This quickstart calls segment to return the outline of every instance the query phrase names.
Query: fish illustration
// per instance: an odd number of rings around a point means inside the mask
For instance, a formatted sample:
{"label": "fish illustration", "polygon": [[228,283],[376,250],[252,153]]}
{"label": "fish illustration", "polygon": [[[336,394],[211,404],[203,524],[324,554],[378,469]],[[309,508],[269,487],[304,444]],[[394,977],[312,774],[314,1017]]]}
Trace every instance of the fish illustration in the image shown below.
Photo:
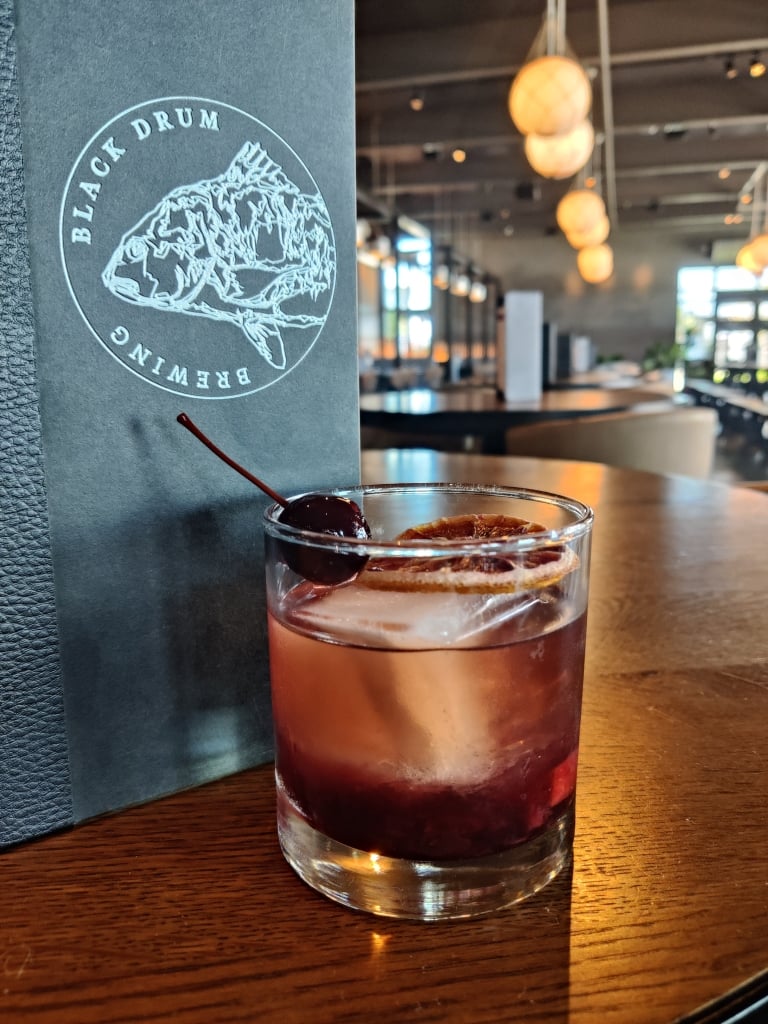
{"label": "fish illustration", "polygon": [[104,286],[116,297],[133,304],[236,324],[270,366],[281,370],[287,365],[283,332],[285,328],[321,328],[324,322],[337,264],[329,214],[321,195],[302,193],[259,143],[245,142],[223,175],[173,189],[124,235],[101,275]]}

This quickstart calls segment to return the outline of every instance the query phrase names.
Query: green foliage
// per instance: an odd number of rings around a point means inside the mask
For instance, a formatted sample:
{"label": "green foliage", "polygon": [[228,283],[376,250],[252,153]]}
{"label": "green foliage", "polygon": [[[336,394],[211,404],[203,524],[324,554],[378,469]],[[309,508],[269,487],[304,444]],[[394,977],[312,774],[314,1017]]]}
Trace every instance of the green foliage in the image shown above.
{"label": "green foliage", "polygon": [[642,368],[644,372],[656,369],[674,368],[676,364],[685,359],[685,345],[677,343],[664,343],[660,342],[648,347],[642,359]]}

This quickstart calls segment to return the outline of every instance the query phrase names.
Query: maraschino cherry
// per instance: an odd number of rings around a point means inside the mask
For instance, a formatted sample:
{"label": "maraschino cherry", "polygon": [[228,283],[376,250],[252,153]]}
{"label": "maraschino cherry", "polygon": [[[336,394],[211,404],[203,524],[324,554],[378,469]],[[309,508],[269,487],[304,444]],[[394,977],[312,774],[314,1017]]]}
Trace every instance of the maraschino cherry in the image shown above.
{"label": "maraschino cherry", "polygon": [[[177,421],[229,466],[255,485],[283,508],[277,519],[287,525],[298,529],[340,537],[366,539],[371,536],[369,527],[358,505],[350,499],[330,494],[310,493],[289,501],[228,456],[197,427],[185,412],[177,415]],[[282,541],[281,546],[286,563],[296,572],[312,582],[327,585],[335,585],[352,580],[361,570],[368,559],[365,555],[339,554]]]}

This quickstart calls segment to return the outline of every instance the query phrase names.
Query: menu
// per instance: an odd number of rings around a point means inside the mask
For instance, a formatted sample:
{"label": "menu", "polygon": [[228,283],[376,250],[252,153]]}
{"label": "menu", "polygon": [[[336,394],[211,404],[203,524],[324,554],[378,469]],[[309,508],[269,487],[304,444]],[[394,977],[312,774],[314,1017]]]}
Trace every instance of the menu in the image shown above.
{"label": "menu", "polygon": [[0,0],[3,41],[3,180],[0,207],[10,244],[4,255],[2,430],[7,476],[0,521],[7,540],[0,579],[0,618],[9,624],[3,635],[0,845],[6,845],[269,760],[272,756],[263,582],[262,494],[209,453],[175,421],[183,410],[224,450],[284,494],[359,481],[356,317],[353,0],[217,0],[128,0],[118,5],[91,0],[55,5],[46,0]]}

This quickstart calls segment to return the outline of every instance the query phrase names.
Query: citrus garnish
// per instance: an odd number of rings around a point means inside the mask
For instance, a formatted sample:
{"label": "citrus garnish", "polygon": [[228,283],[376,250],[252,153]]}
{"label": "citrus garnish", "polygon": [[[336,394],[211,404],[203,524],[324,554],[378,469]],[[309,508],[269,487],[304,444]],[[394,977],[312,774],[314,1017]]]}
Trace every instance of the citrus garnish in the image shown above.
{"label": "citrus garnish", "polygon": [[[371,560],[358,578],[359,583],[375,589],[410,591],[451,591],[467,593],[512,592],[542,588],[558,582],[578,565],[578,557],[572,549],[562,544],[554,544],[530,550],[481,552],[440,556],[384,557]],[[469,548],[476,541],[501,542],[548,531],[542,525],[515,517],[498,514],[468,514],[439,519],[407,529],[397,537],[395,543],[415,541],[466,541]]]}

